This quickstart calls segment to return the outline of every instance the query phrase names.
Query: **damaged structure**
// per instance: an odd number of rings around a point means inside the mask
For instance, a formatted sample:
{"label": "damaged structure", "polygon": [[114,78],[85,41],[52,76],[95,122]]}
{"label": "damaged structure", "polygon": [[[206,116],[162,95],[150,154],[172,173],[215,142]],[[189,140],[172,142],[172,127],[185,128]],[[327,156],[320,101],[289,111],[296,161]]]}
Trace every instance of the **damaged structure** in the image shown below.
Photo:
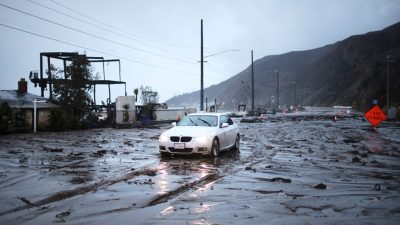
{"label": "damaged structure", "polygon": [[[48,84],[49,96],[49,100],[52,101],[53,99],[53,85],[54,81],[63,82],[70,82],[66,77],[66,72],[67,62],[72,62],[73,57],[82,56],[86,57],[90,63],[102,63],[103,69],[103,80],[88,80],[87,83],[89,85],[93,85],[94,89],[94,105],[93,107],[95,110],[99,107],[96,103],[96,85],[108,85],[108,93],[110,103],[111,101],[111,90],[110,85],[117,84],[123,84],[125,88],[125,96],[127,95],[126,88],[126,82],[121,81],[121,65],[119,59],[105,59],[102,57],[91,57],[84,55],[80,55],[76,52],[45,52],[40,54],[40,69],[39,73],[34,71],[30,72],[30,77],[31,82],[35,84],[35,88],[38,84],[41,89],[41,96],[44,97],[44,93]],[[108,63],[110,62],[118,62],[119,68],[119,80],[106,80],[105,67],[104,63]],[[62,79],[54,77],[51,72],[51,59],[55,59],[62,60],[63,64],[64,78]],[[43,70],[43,57],[47,58],[47,77],[45,77]]]}

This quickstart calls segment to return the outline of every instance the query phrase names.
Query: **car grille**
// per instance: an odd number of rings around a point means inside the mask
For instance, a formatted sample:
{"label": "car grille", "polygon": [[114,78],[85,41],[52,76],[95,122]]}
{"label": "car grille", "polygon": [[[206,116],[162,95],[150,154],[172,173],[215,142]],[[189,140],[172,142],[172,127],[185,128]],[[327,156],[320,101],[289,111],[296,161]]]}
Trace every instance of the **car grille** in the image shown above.
{"label": "car grille", "polygon": [[192,137],[185,136],[181,137],[175,136],[171,136],[170,139],[172,142],[190,142],[192,139]]}
{"label": "car grille", "polygon": [[181,142],[190,142],[192,139],[192,137],[188,137],[184,136],[185,137],[181,137]]}
{"label": "car grille", "polygon": [[171,136],[170,139],[172,142],[179,142],[180,137],[175,136]]}
{"label": "car grille", "polygon": [[183,152],[188,153],[193,151],[193,148],[178,149],[172,148],[174,147],[171,147],[167,148],[171,151],[169,152]]}

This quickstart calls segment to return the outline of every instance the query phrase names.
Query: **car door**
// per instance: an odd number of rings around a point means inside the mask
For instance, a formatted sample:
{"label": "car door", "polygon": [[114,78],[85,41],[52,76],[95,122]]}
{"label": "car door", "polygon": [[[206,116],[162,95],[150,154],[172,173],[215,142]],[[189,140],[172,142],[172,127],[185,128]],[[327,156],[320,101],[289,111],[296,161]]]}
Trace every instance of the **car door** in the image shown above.
{"label": "car door", "polygon": [[237,132],[237,124],[234,124],[231,118],[228,117],[228,122],[229,126],[228,135],[227,135],[229,140],[228,143],[229,146],[231,146],[235,144]]}
{"label": "car door", "polygon": [[228,130],[229,132],[229,126],[227,127],[221,127],[223,123],[228,123],[228,117],[221,115],[220,118],[219,128],[220,130],[220,147],[221,149],[225,149],[229,143]]}

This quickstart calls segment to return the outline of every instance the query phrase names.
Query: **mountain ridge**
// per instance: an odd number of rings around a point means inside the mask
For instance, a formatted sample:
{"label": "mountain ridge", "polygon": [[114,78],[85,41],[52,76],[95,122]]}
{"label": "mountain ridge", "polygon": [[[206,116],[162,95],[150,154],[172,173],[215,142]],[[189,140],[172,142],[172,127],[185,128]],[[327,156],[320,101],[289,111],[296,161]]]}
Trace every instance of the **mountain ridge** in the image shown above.
{"label": "mountain ridge", "polygon": [[[348,105],[361,109],[365,109],[369,107],[374,99],[378,100],[380,106],[386,106],[386,85],[387,65],[386,58],[388,54],[396,61],[390,62],[390,105],[400,105],[400,88],[400,79],[398,75],[400,71],[400,23],[396,23],[382,30],[369,32],[365,34],[351,36],[343,40],[317,48],[303,51],[293,51],[282,54],[266,56],[254,61],[255,97],[255,107],[270,108],[275,105],[277,70],[279,71],[279,103],[286,106],[295,105],[323,106]],[[240,104],[245,104],[249,107],[251,103],[251,64],[244,70],[227,80],[204,89],[204,93],[210,103],[208,106],[213,105],[216,97],[219,109],[233,110]],[[169,106],[199,107],[200,91],[193,92],[173,97],[166,102]]]}

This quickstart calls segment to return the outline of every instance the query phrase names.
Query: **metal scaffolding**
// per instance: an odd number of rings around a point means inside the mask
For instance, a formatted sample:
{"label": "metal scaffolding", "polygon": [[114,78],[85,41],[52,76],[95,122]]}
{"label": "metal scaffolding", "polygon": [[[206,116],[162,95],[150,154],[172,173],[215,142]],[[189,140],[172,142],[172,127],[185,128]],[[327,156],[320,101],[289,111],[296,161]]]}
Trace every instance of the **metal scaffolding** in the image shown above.
{"label": "metal scaffolding", "polygon": [[[108,85],[108,94],[110,102],[111,100],[111,92],[110,85],[115,84],[124,84],[125,88],[125,96],[127,95],[126,88],[126,82],[121,81],[121,65],[119,59],[106,59],[106,60],[102,57],[88,57],[85,55],[80,55],[75,52],[45,52],[40,54],[40,74],[31,72],[30,77],[31,82],[37,85],[41,88],[41,96],[44,97],[44,92],[47,87],[47,83],[49,86],[49,98],[51,101],[53,97],[53,93],[52,86],[54,81],[67,83],[71,81],[66,78],[66,72],[67,62],[71,62],[74,57],[80,56],[84,56],[91,63],[102,63],[103,69],[103,80],[88,80],[86,84],[94,86],[94,103],[96,106],[96,85]],[[104,62],[118,62],[119,68],[119,81],[111,80],[106,80]],[[51,58],[61,60],[63,61],[64,74],[64,78],[58,78],[52,77],[51,70]],[[47,77],[44,76],[43,69],[43,58],[47,56],[47,71],[48,69]]]}

